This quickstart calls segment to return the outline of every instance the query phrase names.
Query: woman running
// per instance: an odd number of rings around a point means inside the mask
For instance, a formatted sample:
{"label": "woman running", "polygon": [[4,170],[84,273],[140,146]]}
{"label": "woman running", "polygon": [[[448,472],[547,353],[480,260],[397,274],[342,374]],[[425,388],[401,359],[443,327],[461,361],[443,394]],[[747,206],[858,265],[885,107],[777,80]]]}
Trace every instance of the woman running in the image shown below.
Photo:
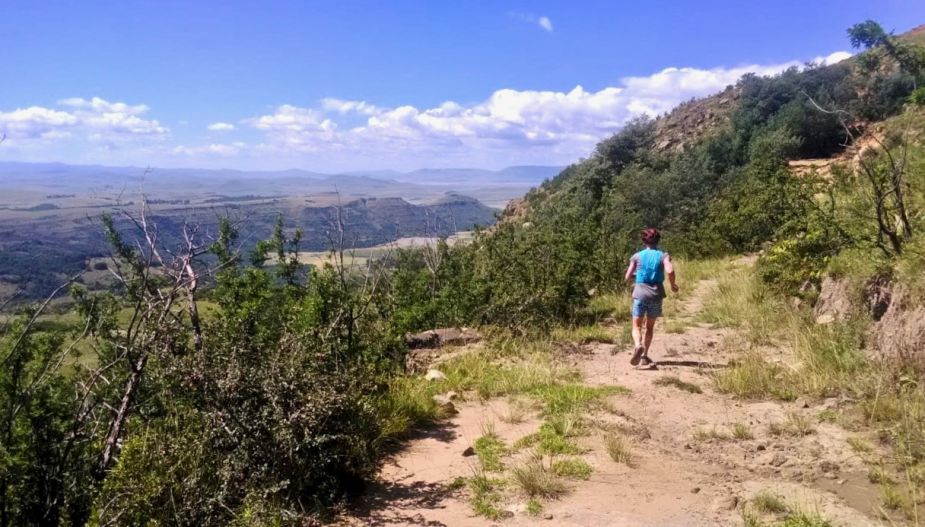
{"label": "woman running", "polygon": [[[646,228],[640,235],[645,248],[631,257],[625,276],[627,282],[634,280],[632,311],[633,322],[632,333],[634,341],[634,351],[629,364],[648,366],[653,363],[647,355],[653,339],[656,320],[662,314],[662,301],[666,295],[663,283],[667,274],[672,292],[677,293],[679,288],[675,280],[675,273],[669,254],[659,249],[660,233],[656,228]],[[645,334],[643,339],[642,330],[645,325]]]}

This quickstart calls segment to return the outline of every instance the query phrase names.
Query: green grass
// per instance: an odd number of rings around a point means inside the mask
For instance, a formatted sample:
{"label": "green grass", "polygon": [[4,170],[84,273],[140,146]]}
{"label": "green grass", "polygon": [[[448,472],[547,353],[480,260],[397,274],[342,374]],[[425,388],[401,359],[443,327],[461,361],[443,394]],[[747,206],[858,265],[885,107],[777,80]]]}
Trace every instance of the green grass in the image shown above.
{"label": "green grass", "polygon": [[537,517],[542,513],[544,508],[541,502],[535,498],[530,498],[527,502],[526,507],[526,513],[532,517]]}
{"label": "green grass", "polygon": [[497,520],[503,517],[503,511],[500,507],[502,498],[498,490],[502,484],[501,480],[490,478],[481,473],[479,473],[468,479],[468,484],[470,491],[470,505],[473,511],[476,515],[484,517],[490,520]]}
{"label": "green grass", "polygon": [[684,381],[675,376],[664,376],[655,380],[653,384],[660,386],[670,386],[686,392],[697,394],[701,394],[702,390],[698,385]]}
{"label": "green grass", "polygon": [[581,326],[561,327],[555,328],[552,332],[552,338],[557,341],[564,341],[575,342],[581,344],[585,344],[598,342],[610,344],[616,342],[616,336],[614,330],[595,325],[593,326]]}
{"label": "green grass", "polygon": [[556,475],[569,478],[587,480],[593,472],[593,468],[585,461],[579,458],[567,458],[553,461],[551,468]]}
{"label": "green grass", "polygon": [[541,401],[544,405],[543,413],[547,416],[577,414],[600,408],[601,401],[605,396],[624,393],[630,393],[628,389],[619,386],[593,387],[575,383],[567,384],[554,384],[537,387],[529,393]]}
{"label": "green grass", "polygon": [[786,370],[778,364],[769,362],[757,352],[751,351],[744,354],[733,366],[720,371],[714,375],[714,382],[716,387],[720,392],[733,394],[743,399],[756,399],[773,398],[786,401],[794,400],[797,396],[796,392],[792,390]]}
{"label": "green grass", "polygon": [[833,523],[824,517],[817,511],[789,503],[780,496],[765,491],[758,494],[747,503],[742,512],[743,522],[746,527],[834,527]]}
{"label": "green grass", "polygon": [[474,450],[482,466],[483,470],[490,472],[498,472],[502,471],[504,467],[501,458],[507,453],[507,448],[503,441],[495,434],[493,429],[490,429],[482,436],[477,439],[474,444]]}
{"label": "green grass", "polygon": [[758,494],[751,501],[751,505],[760,512],[767,514],[783,514],[790,511],[789,505],[779,496],[765,491]]}

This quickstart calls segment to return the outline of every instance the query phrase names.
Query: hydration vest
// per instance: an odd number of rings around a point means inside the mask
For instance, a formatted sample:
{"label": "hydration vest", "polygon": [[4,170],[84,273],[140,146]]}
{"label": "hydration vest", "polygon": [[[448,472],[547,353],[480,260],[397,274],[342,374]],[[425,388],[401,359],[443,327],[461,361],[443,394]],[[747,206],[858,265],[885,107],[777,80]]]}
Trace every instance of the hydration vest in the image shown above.
{"label": "hydration vest", "polygon": [[651,249],[647,248],[638,253],[638,265],[636,271],[636,283],[653,284],[661,284],[664,280],[664,269],[663,265],[664,253],[657,249]]}

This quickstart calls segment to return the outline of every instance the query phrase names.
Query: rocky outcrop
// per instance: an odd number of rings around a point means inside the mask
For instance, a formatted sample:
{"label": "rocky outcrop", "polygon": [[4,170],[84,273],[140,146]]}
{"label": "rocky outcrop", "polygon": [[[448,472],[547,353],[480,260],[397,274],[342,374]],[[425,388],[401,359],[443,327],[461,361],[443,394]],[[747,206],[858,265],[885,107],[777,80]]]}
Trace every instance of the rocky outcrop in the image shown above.
{"label": "rocky outcrop", "polygon": [[823,324],[846,320],[854,314],[866,313],[873,322],[869,329],[867,341],[867,352],[870,357],[925,369],[925,304],[915,301],[902,285],[894,284],[884,277],[868,280],[863,286],[862,291],[855,293],[854,287],[847,280],[828,277],[823,280],[814,312],[817,323]]}
{"label": "rocky outcrop", "polygon": [[850,284],[846,280],[842,280],[831,277],[825,277],[822,282],[819,295],[814,308],[815,319],[817,323],[822,324],[846,320],[856,308],[852,297]]}
{"label": "rocky outcrop", "polygon": [[890,288],[888,304],[879,320],[874,324],[871,330],[871,351],[879,358],[925,369],[925,305],[913,301],[912,297],[900,286]]}
{"label": "rocky outcrop", "polygon": [[419,373],[425,371],[431,366],[447,355],[450,349],[479,342],[482,338],[481,334],[472,328],[440,328],[406,336],[406,342],[409,349],[405,359],[405,368],[408,373]]}

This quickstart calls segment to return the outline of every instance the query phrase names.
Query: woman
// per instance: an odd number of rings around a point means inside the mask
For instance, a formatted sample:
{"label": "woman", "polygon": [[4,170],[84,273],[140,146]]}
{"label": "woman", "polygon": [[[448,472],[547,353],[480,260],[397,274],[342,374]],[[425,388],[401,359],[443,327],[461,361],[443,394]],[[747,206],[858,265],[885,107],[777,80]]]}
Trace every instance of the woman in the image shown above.
{"label": "woman", "polygon": [[[656,228],[646,228],[640,235],[645,248],[632,256],[625,274],[626,282],[634,281],[632,312],[633,321],[632,334],[634,341],[634,351],[629,364],[636,366],[641,362],[645,367],[653,363],[647,355],[653,339],[655,322],[662,312],[662,300],[666,295],[663,283],[667,274],[672,291],[677,294],[679,288],[675,280],[675,273],[669,254],[658,249],[660,234]],[[645,328],[644,341],[642,334],[643,324]]]}

